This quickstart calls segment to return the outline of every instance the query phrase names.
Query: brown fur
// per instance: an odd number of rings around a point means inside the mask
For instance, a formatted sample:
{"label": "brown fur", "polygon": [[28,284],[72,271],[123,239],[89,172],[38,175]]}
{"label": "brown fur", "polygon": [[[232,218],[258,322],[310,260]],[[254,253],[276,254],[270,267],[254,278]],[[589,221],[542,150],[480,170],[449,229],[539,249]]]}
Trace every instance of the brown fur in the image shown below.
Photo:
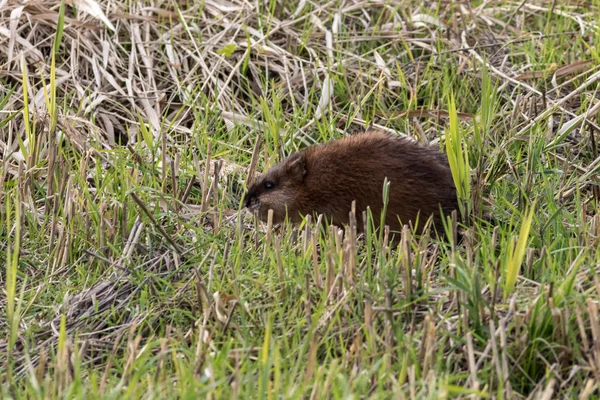
{"label": "brown fur", "polygon": [[[329,221],[339,225],[348,223],[352,201],[356,200],[358,230],[362,228],[362,213],[369,205],[375,221],[379,221],[383,203],[383,185],[385,176],[390,182],[389,199],[386,218],[386,223],[392,230],[399,231],[403,224],[414,224],[419,214],[417,230],[422,228],[426,220],[433,214],[436,227],[441,230],[440,205],[445,216],[458,208],[455,187],[446,156],[431,146],[422,145],[407,139],[396,137],[377,131],[369,131],[305,149],[291,155],[259,177],[246,194],[245,206],[256,212],[261,220],[266,221],[269,208],[273,209],[273,223],[281,223],[287,214],[291,222],[300,222],[303,215],[312,214],[323,214]],[[266,188],[268,183],[274,186],[270,189]]]}

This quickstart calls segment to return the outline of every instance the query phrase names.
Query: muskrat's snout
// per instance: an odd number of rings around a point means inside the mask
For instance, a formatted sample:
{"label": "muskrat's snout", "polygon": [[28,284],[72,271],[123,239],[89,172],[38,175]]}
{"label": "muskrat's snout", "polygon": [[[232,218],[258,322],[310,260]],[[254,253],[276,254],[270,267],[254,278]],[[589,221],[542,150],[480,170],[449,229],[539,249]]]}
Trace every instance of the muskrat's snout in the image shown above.
{"label": "muskrat's snout", "polygon": [[258,208],[259,202],[255,192],[255,189],[256,188],[252,187],[245,193],[243,203],[244,207],[252,211],[256,210]]}
{"label": "muskrat's snout", "polygon": [[255,203],[255,201],[253,198],[253,196],[250,196],[248,192],[244,195],[243,206],[246,208],[250,209],[253,203]]}

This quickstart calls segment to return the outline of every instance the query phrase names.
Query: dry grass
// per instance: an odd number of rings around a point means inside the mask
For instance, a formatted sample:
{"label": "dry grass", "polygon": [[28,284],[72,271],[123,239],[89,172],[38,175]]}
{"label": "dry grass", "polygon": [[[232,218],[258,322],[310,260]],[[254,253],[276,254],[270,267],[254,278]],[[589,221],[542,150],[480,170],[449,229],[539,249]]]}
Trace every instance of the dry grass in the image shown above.
{"label": "dry grass", "polygon": [[[59,1],[0,2],[0,255],[7,262],[0,276],[0,309],[11,310],[0,321],[0,392],[5,397],[175,397],[190,394],[217,397],[337,397],[412,398],[479,397],[548,399],[597,395],[600,381],[599,264],[598,118],[600,77],[599,2],[503,1],[480,3],[393,1],[251,1],[154,2],[73,0],[66,5],[63,26]],[[263,228],[237,213],[252,159],[260,169],[291,150],[372,126],[442,145],[449,121],[448,95],[454,95],[472,171],[471,223],[462,244],[449,244],[405,235],[400,248],[392,249],[373,235],[359,240],[310,222],[299,230]],[[531,228],[519,242],[525,260],[517,265],[512,255],[528,206],[537,202]],[[64,32],[52,65],[57,28]],[[479,219],[484,212],[495,217],[492,226]],[[506,291],[507,276],[517,279],[514,289]]]}

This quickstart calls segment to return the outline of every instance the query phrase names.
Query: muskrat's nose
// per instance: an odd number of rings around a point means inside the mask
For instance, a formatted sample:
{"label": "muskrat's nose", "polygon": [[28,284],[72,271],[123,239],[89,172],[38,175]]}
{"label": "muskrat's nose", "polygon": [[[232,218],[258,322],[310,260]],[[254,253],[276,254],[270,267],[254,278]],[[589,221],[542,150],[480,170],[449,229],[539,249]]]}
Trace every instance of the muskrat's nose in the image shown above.
{"label": "muskrat's nose", "polygon": [[251,197],[247,191],[246,194],[244,196],[244,201],[243,203],[245,208],[250,208],[251,204]]}

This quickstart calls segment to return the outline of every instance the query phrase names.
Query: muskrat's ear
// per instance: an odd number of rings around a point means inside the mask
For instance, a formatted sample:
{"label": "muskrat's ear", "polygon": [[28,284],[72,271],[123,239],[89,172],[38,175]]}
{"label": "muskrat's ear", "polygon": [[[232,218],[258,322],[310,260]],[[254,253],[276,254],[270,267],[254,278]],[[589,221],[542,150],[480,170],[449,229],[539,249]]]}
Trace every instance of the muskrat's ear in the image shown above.
{"label": "muskrat's ear", "polygon": [[306,156],[302,153],[298,153],[293,155],[292,155],[286,164],[286,169],[289,174],[297,179],[302,180],[307,173],[306,166]]}

